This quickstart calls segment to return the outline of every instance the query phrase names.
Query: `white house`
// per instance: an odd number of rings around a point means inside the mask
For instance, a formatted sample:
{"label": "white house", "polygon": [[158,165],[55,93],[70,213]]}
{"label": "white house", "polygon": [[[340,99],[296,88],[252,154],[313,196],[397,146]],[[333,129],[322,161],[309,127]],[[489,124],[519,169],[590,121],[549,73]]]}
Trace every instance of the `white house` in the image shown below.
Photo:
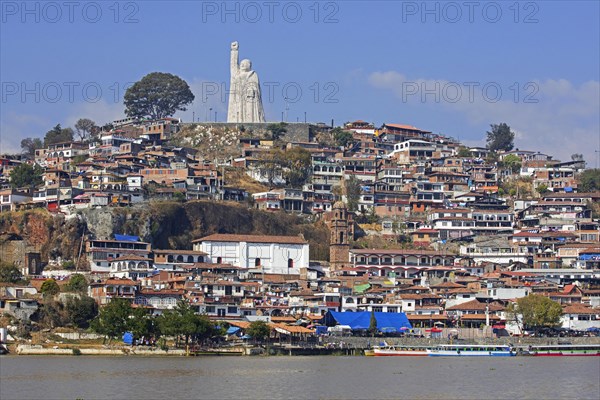
{"label": "white house", "polygon": [[230,234],[214,234],[193,241],[194,250],[204,252],[208,255],[207,258],[211,263],[230,264],[243,269],[260,269],[267,274],[300,274],[301,268],[309,268],[309,243],[299,236],[240,235]]}
{"label": "white house", "polygon": [[578,330],[586,330],[593,327],[600,328],[600,309],[586,306],[580,303],[572,303],[563,308],[563,314],[561,318],[561,323],[563,328]]}

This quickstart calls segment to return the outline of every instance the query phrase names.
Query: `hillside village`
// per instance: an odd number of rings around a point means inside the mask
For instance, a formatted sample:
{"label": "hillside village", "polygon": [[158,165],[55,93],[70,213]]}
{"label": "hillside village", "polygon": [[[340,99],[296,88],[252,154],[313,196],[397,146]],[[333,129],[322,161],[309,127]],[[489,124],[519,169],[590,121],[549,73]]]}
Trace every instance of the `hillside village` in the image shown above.
{"label": "hillside village", "polygon": [[[412,326],[431,330],[434,326],[506,329],[509,334],[523,335],[523,327],[511,321],[507,309],[518,299],[531,294],[541,294],[562,305],[561,328],[583,331],[600,326],[600,193],[581,180],[586,164],[578,157],[563,162],[533,149],[490,150],[486,147],[465,147],[458,140],[408,125],[389,123],[378,126],[359,120],[336,127],[320,124],[283,123],[246,126],[214,123],[183,123],[174,117],[157,120],[119,120],[97,131],[94,139],[52,143],[36,150],[32,156],[0,156],[0,212],[16,214],[39,208],[55,215],[73,216],[86,209],[143,207],[150,202],[232,202],[268,213],[298,214],[307,221],[325,223],[330,233],[328,258],[311,259],[309,242],[303,237],[221,232],[195,238],[183,248],[158,248],[137,236],[114,231],[110,237],[84,236],[79,253],[86,265],[66,270],[60,266],[80,261],[44,259],[20,232],[0,232],[1,262],[16,266],[26,280],[0,285],[0,311],[27,321],[40,306],[42,284],[53,277],[63,289],[72,273],[84,274],[89,285],[87,293],[101,306],[121,297],[157,316],[184,300],[198,313],[236,324],[257,317],[268,317],[282,332],[297,333],[300,327],[319,323],[328,311],[405,313]],[[42,183],[24,188],[11,185],[11,172],[25,164],[39,166]],[[309,327],[302,334],[314,333]]]}

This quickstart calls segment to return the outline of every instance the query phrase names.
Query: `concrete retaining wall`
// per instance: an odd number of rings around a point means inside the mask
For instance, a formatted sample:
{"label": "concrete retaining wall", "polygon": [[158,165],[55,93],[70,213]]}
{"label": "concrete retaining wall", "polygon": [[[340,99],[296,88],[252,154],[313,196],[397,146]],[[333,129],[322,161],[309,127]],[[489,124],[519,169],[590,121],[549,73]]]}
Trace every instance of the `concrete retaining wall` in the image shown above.
{"label": "concrete retaining wall", "polygon": [[[128,355],[159,356],[186,356],[186,351],[181,349],[177,349],[166,351],[158,349],[149,349],[125,347],[118,347],[116,348],[101,348],[97,349],[83,348],[78,349],[82,355],[113,355],[117,356]],[[20,355],[73,355],[73,348],[45,348],[40,345],[18,345],[15,352]]]}

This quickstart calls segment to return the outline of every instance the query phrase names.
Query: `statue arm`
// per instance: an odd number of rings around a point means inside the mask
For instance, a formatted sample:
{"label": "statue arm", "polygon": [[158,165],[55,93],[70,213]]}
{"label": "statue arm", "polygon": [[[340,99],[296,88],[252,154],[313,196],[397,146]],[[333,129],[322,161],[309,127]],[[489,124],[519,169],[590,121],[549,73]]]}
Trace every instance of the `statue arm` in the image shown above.
{"label": "statue arm", "polygon": [[231,45],[230,67],[230,69],[232,76],[237,74],[239,70],[239,58],[238,43],[234,41]]}

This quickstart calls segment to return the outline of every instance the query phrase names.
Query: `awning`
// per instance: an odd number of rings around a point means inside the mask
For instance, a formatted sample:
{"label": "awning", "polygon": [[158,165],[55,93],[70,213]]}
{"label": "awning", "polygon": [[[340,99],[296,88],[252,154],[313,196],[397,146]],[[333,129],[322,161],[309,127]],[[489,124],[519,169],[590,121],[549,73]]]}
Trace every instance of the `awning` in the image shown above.
{"label": "awning", "polygon": [[[325,317],[326,324],[331,326],[336,324],[349,326],[353,330],[368,329],[370,326],[370,322],[372,313],[367,311],[363,312],[339,312],[329,311]],[[404,327],[411,329],[412,327],[405,313],[374,312],[374,316],[377,321],[377,328],[380,332],[385,328],[393,328],[397,331]]]}

